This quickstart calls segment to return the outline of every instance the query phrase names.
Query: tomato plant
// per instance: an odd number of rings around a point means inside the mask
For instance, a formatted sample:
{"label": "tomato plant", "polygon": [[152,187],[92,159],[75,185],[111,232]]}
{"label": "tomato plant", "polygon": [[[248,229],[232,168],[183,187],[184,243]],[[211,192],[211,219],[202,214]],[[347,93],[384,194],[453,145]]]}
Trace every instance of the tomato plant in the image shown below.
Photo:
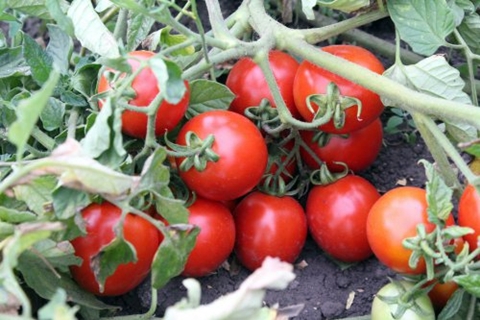
{"label": "tomato plant", "polygon": [[236,230],[236,239],[234,252],[240,263],[250,270],[256,270],[267,256],[277,257],[284,261],[293,263],[300,253],[306,240],[307,232],[307,223],[304,210],[297,200],[288,196],[279,197],[256,191],[254,191],[241,200],[236,207],[234,211],[234,215]]}
{"label": "tomato plant", "polygon": [[[373,206],[368,214],[367,223],[367,237],[373,252],[380,261],[387,266],[397,272],[407,274],[423,274],[426,270],[425,260],[421,259],[413,270],[409,265],[409,259],[412,251],[403,247],[403,239],[417,235],[417,225],[424,224],[427,232],[431,232],[436,226],[428,220],[426,192],[423,188],[408,186],[403,187],[397,187],[386,192]],[[451,215],[447,224],[453,224],[453,218]]]}
{"label": "tomato plant", "polygon": [[[307,103],[309,96],[316,94],[323,94],[327,93],[327,86],[332,82],[337,85],[342,96],[353,97],[361,101],[361,113],[357,117],[358,109],[358,105],[350,107],[345,110],[344,123],[342,127],[336,127],[333,119],[318,128],[322,131],[339,134],[348,133],[365,127],[379,117],[384,108],[379,96],[375,93],[361,86],[317,66],[305,59],[300,65],[296,74],[293,87],[295,104],[299,112],[304,119],[308,121],[312,120],[319,106],[314,103],[311,104],[312,110]],[[381,74],[385,71],[381,62],[369,51],[361,47],[350,45],[331,45],[319,49],[362,66],[376,73]]]}
{"label": "tomato plant", "polygon": [[[176,104],[172,104],[166,101],[161,102],[160,106],[158,107],[155,122],[155,135],[159,136],[165,134],[165,132],[174,129],[184,116],[188,106],[190,94],[188,81],[184,81],[186,88],[186,92],[180,101]],[[131,86],[136,95],[129,101],[129,104],[139,107],[148,107],[159,93],[159,86],[157,78],[150,67],[144,67],[134,79]],[[128,135],[137,138],[145,138],[147,131],[147,127],[148,119],[146,114],[130,110],[125,110],[122,114],[122,131]],[[139,69],[141,62],[149,59],[156,54],[150,51],[134,51],[129,53],[129,57],[128,62],[134,72]],[[98,93],[102,93],[111,90],[115,90],[112,85],[103,73],[98,80]],[[107,72],[114,72],[108,68]],[[101,99],[98,106],[102,106]]]}
{"label": "tomato plant", "polygon": [[374,320],[435,320],[435,313],[431,302],[427,294],[423,294],[415,298],[414,299],[414,305],[406,301],[404,303],[410,306],[400,317],[394,317],[395,313],[399,311],[400,307],[399,303],[388,303],[382,300],[382,298],[394,298],[405,293],[405,291],[412,288],[413,284],[406,281],[394,281],[396,282],[391,282],[383,286],[377,293],[373,301],[371,311],[371,319]]}
{"label": "tomato plant", "polygon": [[[227,87],[235,94],[235,98],[230,105],[229,110],[239,113],[243,115],[246,108],[254,106],[259,106],[263,99],[268,99],[271,106],[276,107],[271,93],[262,71],[256,64],[252,58],[246,57],[236,62],[227,77],[226,82]],[[288,108],[294,117],[298,117],[299,115],[294,103],[293,92],[293,81],[299,64],[296,59],[284,52],[276,50],[269,52],[269,62],[283,98]]]}
{"label": "tomato plant", "polygon": [[[209,135],[213,135],[215,139],[211,150],[219,156],[219,160],[215,162],[208,161],[204,170],[199,171],[193,166],[186,171],[180,170],[179,174],[191,190],[203,197],[214,200],[232,200],[244,195],[250,191],[259,183],[266,169],[268,158],[268,151],[263,136],[254,124],[246,117],[230,111],[217,110],[203,113],[194,117],[184,124],[179,132],[177,140],[177,145],[187,145],[186,134],[191,130],[199,139],[206,139]],[[176,163],[179,167],[184,158],[179,156]]]}
{"label": "tomato plant", "polygon": [[97,258],[103,248],[109,244],[116,238],[115,231],[120,220],[121,209],[108,202],[104,202],[100,204],[92,204],[82,210],[82,216],[86,224],[86,235],[75,238],[71,242],[75,250],[75,255],[83,259],[81,266],[72,265],[70,269],[73,277],[80,286],[96,295],[111,296],[125,294],[140,284],[149,274],[153,258],[163,237],[156,227],[142,218],[131,214],[127,214],[123,229],[124,237],[136,250],[136,261],[119,265],[115,272],[106,279],[103,290],[102,291],[96,277],[97,270],[93,259]]}
{"label": "tomato plant", "polygon": [[480,234],[480,197],[476,189],[473,185],[469,184],[465,189],[460,198],[458,206],[458,224],[461,226],[472,228],[474,232],[466,235],[462,238],[468,243],[471,251],[475,250],[478,246],[478,237]]}
{"label": "tomato plant", "polygon": [[193,204],[188,207],[189,213],[189,218],[188,222],[199,227],[200,231],[197,237],[195,245],[188,258],[182,275],[189,277],[198,277],[205,276],[215,271],[226,260],[233,250],[235,241],[235,226],[232,214],[228,208],[223,204],[216,201],[199,198],[197,198]]}
{"label": "tomato plant", "polygon": [[356,175],[348,175],[332,183],[313,187],[308,194],[306,206],[306,214],[310,233],[317,244],[329,255],[344,262],[355,262],[364,260],[373,254],[367,239],[366,228],[367,217],[370,209],[380,196],[377,190],[368,180]]}
{"label": "tomato plant", "polygon": [[[317,155],[319,159],[325,163],[330,171],[335,172],[341,172],[346,168],[337,162],[345,164],[348,168],[354,172],[359,172],[368,168],[376,159],[381,149],[383,140],[383,127],[380,119],[376,119],[372,123],[365,127],[356,131],[343,135],[332,135],[328,136],[325,145],[321,146],[316,141],[312,141],[317,131],[301,131],[302,138],[309,148]],[[320,169],[320,164],[303,148],[301,148],[301,155],[303,160],[311,169]]]}

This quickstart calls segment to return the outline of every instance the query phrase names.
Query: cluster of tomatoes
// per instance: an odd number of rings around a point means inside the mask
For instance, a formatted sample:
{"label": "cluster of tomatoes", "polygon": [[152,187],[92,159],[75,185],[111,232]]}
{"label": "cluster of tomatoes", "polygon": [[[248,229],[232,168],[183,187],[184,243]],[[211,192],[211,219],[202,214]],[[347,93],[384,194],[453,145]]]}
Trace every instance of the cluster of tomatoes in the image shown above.
{"label": "cluster of tomatoes", "polygon": [[[246,115],[255,107],[267,103],[271,110],[277,107],[261,70],[250,57],[238,60],[229,73],[225,84],[236,96],[228,110],[210,110],[195,116],[180,125],[175,146],[195,148],[192,157],[176,157],[171,169],[197,197],[189,207],[189,223],[201,229],[182,275],[198,277],[213,273],[233,252],[241,264],[251,270],[257,269],[268,255],[293,263],[303,248],[308,233],[328,255],[345,262],[359,262],[374,254],[383,264],[404,275],[425,273],[425,264],[421,261],[414,270],[409,267],[410,251],[403,247],[403,239],[414,236],[417,224],[423,223],[429,232],[436,226],[428,221],[425,190],[413,187],[398,187],[381,196],[370,182],[356,174],[369,167],[377,157],[382,144],[382,124],[379,117],[384,108],[378,95],[306,61],[300,62],[282,51],[272,51],[269,56],[270,66],[285,103],[293,119],[310,122],[327,113],[332,112],[332,119],[314,129],[303,129],[290,126],[288,134],[272,137]],[[71,242],[78,253],[85,252],[83,265],[71,268],[73,275],[80,284],[96,294],[115,295],[124,293],[136,286],[146,276],[162,236],[154,226],[142,226],[142,237],[150,237],[151,246],[142,246],[136,223],[150,224],[133,215],[127,215],[123,228],[124,238],[137,249],[137,262],[121,265],[100,290],[91,270],[90,257],[97,253],[100,247],[113,240],[115,236],[112,226],[120,217],[120,209],[105,203],[92,205],[83,210],[87,234]],[[306,177],[302,174],[307,168],[310,172],[324,168],[331,172],[343,172],[342,177],[330,183],[310,186],[304,204],[295,196],[270,193],[260,186],[272,176],[281,176],[280,182],[293,183]],[[189,92],[188,87],[185,95],[177,105],[163,102],[158,109],[155,131],[158,136],[179,126],[188,106]],[[321,48],[325,51],[361,65],[379,74],[384,71],[382,64],[373,54],[357,46],[338,45]],[[137,95],[128,103],[140,107],[149,105],[159,92],[155,76],[149,68],[144,68],[131,85]],[[124,134],[143,139],[147,132],[147,115],[132,111],[125,111],[121,119]],[[141,59],[149,59],[154,53],[139,51],[131,53],[133,72]],[[330,90],[333,82],[341,96],[329,97],[330,105],[320,103]],[[115,288],[115,278],[131,277],[129,285],[122,288]],[[109,82],[102,76],[97,91],[103,92],[111,89]],[[109,219],[100,233],[96,226]],[[470,198],[479,196],[474,192]]]}

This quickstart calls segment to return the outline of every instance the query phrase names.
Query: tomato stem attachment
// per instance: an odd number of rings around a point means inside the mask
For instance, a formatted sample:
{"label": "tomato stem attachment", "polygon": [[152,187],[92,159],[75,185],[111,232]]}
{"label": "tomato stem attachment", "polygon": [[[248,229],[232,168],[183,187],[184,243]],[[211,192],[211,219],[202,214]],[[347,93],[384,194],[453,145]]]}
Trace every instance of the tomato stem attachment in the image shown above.
{"label": "tomato stem attachment", "polygon": [[169,141],[165,135],[165,141],[167,145],[171,150],[167,150],[168,155],[176,157],[184,157],[184,158],[178,168],[183,171],[188,171],[193,167],[200,172],[205,170],[209,161],[216,162],[220,159],[220,156],[211,149],[215,140],[215,136],[212,134],[209,135],[203,140],[190,130],[185,136],[186,146],[175,144]]}

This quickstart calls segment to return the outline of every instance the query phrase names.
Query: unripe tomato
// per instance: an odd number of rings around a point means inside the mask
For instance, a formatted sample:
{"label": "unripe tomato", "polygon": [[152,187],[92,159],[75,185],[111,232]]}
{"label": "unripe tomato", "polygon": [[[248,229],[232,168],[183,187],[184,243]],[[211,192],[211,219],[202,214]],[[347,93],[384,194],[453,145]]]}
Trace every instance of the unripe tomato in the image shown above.
{"label": "unripe tomato", "polygon": [[[165,134],[165,132],[174,129],[183,117],[188,107],[190,96],[189,84],[185,80],[186,92],[180,101],[176,104],[171,104],[164,100],[157,110],[155,125],[155,134],[158,136]],[[135,97],[129,101],[129,104],[139,107],[147,107],[155,98],[159,92],[159,87],[157,79],[151,68],[147,67],[142,70],[134,79],[131,86],[135,92]],[[147,126],[148,118],[146,114],[130,110],[125,110],[122,114],[122,132],[130,136],[137,138],[145,138],[147,130]],[[134,73],[140,67],[140,61],[149,59],[156,54],[150,51],[134,51],[129,54],[128,62]],[[115,90],[104,75],[101,75],[98,84],[98,94],[110,90]],[[102,107],[102,102],[100,99],[98,107]]]}
{"label": "unripe tomato", "polygon": [[86,234],[71,241],[75,251],[75,255],[83,259],[82,265],[78,266],[72,265],[70,269],[73,277],[79,285],[88,291],[100,296],[114,296],[124,294],[136,287],[146,278],[149,273],[154,256],[163,237],[157,228],[146,220],[133,214],[127,214],[123,226],[124,239],[135,248],[137,261],[119,265],[113,274],[106,279],[104,290],[100,291],[99,285],[95,277],[91,259],[100,253],[102,248],[112,242],[116,236],[114,230],[121,216],[121,209],[108,202],[100,204],[93,203],[81,211],[86,224]]}
{"label": "unripe tomato", "polygon": [[[328,85],[331,81],[338,86],[341,95],[359,99],[362,103],[362,108],[359,119],[357,116],[358,110],[358,106],[354,106],[345,110],[345,122],[343,128],[336,128],[332,120],[318,128],[324,132],[340,134],[352,132],[360,129],[366,126],[379,117],[384,108],[379,96],[375,93],[365,88],[317,66],[306,60],[300,64],[296,74],[293,87],[295,104],[302,117],[307,121],[312,121],[314,114],[307,104],[307,97],[314,94],[326,94]],[[324,51],[362,66],[376,73],[381,74],[385,71],[381,62],[372,53],[365,49],[357,46],[349,45],[333,45],[320,48]],[[313,111],[317,111],[318,107],[315,103],[312,103]]]}
{"label": "unripe tomato", "polygon": [[426,294],[421,295],[415,299],[415,303],[419,306],[421,313],[417,313],[412,309],[407,309],[405,313],[399,318],[394,318],[393,315],[399,307],[398,304],[388,304],[380,299],[379,296],[390,297],[395,297],[402,293],[402,289],[397,286],[400,285],[406,290],[410,290],[413,286],[413,284],[402,280],[395,283],[388,283],[379,290],[373,301],[371,311],[371,320],[435,320],[435,315],[432,304],[429,298]]}
{"label": "unripe tomato", "polygon": [[[245,57],[236,62],[227,77],[226,82],[227,87],[236,95],[229,108],[232,111],[243,114],[248,107],[258,106],[263,99],[267,99],[274,108],[276,105],[264,76],[259,66],[250,57]],[[293,116],[298,118],[299,114],[295,106],[293,95],[293,82],[299,63],[287,53],[278,50],[274,50],[269,53],[269,60],[271,68],[280,90],[282,97]]]}
{"label": "unripe tomato", "polygon": [[229,209],[222,203],[215,201],[201,198],[197,198],[193,204],[188,207],[189,215],[188,223],[199,227],[200,231],[197,237],[195,245],[188,258],[182,274],[183,276],[194,277],[200,277],[205,276],[215,271],[226,260],[233,250],[235,241],[235,226],[233,217]]}

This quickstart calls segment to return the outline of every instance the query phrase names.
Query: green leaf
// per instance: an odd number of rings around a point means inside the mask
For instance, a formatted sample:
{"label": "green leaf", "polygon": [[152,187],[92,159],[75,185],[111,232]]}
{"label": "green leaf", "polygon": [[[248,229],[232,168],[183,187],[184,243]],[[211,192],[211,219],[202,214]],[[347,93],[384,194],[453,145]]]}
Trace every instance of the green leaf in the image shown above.
{"label": "green leaf", "polygon": [[182,70],[173,62],[168,60],[164,60],[161,56],[156,55],[149,59],[148,61],[152,70],[156,77],[160,91],[162,92],[166,101],[173,104],[177,104],[183,97],[187,89],[182,78]]}
{"label": "green leaf", "polygon": [[87,193],[80,191],[64,187],[60,187],[55,189],[52,195],[53,199],[53,205],[55,216],[59,219],[64,220],[73,217],[80,209],[85,207],[91,202]]}
{"label": "green leaf", "polygon": [[22,255],[18,267],[29,287],[31,288],[41,297],[48,300],[54,296],[58,288],[62,288],[66,291],[70,301],[77,304],[91,308],[100,310],[107,309],[114,310],[118,308],[110,306],[96,299],[94,295],[83,290],[66,274],[52,272],[52,268],[46,264],[39,256],[27,252],[26,254]]}
{"label": "green leaf", "polygon": [[42,19],[51,19],[50,15],[45,5],[45,0],[7,0],[6,3],[9,8],[20,12],[25,14],[29,16],[33,16],[38,17]]}
{"label": "green leaf", "polygon": [[46,49],[47,54],[53,59],[53,63],[58,71],[62,74],[68,74],[70,62],[70,58],[73,50],[73,41],[63,29],[56,25],[48,24],[47,26],[50,39],[48,45]]}
{"label": "green leaf", "polygon": [[25,60],[23,56],[23,47],[14,47],[12,48],[4,48],[0,49],[0,78],[5,78],[14,76],[30,75],[30,67]]}
{"label": "green leaf", "polygon": [[465,17],[462,22],[458,28],[458,31],[472,51],[477,54],[480,54],[480,42],[477,40],[480,39],[480,14],[474,13],[466,16]]}
{"label": "green leaf", "polygon": [[43,127],[46,131],[52,131],[58,129],[62,126],[64,122],[65,108],[65,104],[61,101],[55,98],[49,98],[49,102],[40,115],[40,120],[42,121]]}
{"label": "green leaf", "polygon": [[[119,265],[131,262],[136,262],[137,258],[136,254],[135,247],[124,239],[122,235],[116,230],[116,237],[112,242],[101,248],[100,252],[91,259],[92,269],[99,284],[101,293],[103,291],[105,282],[108,277],[113,274]],[[114,227],[118,230],[118,225]]]}
{"label": "green leaf", "polygon": [[317,4],[332,9],[337,10],[348,13],[361,9],[370,5],[370,0],[317,0]]}
{"label": "green leaf", "polygon": [[85,98],[89,98],[97,92],[96,87],[99,69],[100,69],[100,65],[92,63],[90,60],[91,57],[87,58],[82,58],[76,66],[73,74],[70,78],[70,83],[73,89],[82,94]]}
{"label": "green leaf", "polygon": [[57,147],[50,156],[35,161],[43,163],[37,166],[41,167],[40,172],[44,174],[51,174],[56,175],[60,185],[87,192],[101,195],[105,198],[118,197],[122,196],[127,192],[136,187],[139,181],[139,177],[130,176],[123,174],[101,164],[85,154],[80,145],[76,140],[70,139]]}
{"label": "green leaf", "polygon": [[31,67],[32,76],[39,84],[43,84],[47,81],[52,70],[52,64],[53,58],[45,51],[44,51],[40,45],[28,35],[24,34],[24,49],[23,53],[27,63]]}
{"label": "green leaf", "polygon": [[95,11],[90,1],[77,0],[73,0],[69,9],[67,15],[72,21],[74,25],[76,37],[84,47],[101,56],[111,57],[111,58],[119,56],[118,44],[112,34],[103,23],[98,15]]}
{"label": "green leaf", "polygon": [[478,274],[469,274],[467,275],[459,275],[454,277],[453,280],[457,283],[464,289],[468,292],[476,297],[480,297],[480,275]]}
{"label": "green leaf", "polygon": [[185,207],[185,203],[178,199],[173,198],[173,196],[168,197],[158,193],[155,193],[155,203],[157,212],[169,222],[170,224],[187,223],[188,219],[189,211]]}
{"label": "green leaf", "polygon": [[3,206],[0,206],[0,221],[5,222],[16,224],[26,222],[32,221],[36,220],[37,217],[38,216],[29,211],[20,211],[12,208],[8,208]]}
{"label": "green leaf", "polygon": [[[470,98],[463,90],[465,83],[461,78],[458,70],[448,64],[443,56],[435,55],[424,59],[414,65],[402,66],[394,65],[384,73],[384,75],[414,90],[434,96],[467,104],[471,104]],[[394,103],[385,99],[381,99],[385,104],[390,106]]]}
{"label": "green leaf", "polygon": [[84,139],[81,140],[82,147],[86,154],[93,158],[97,158],[101,163],[115,167],[122,162],[126,154],[126,152],[123,146],[123,137],[121,131],[121,109],[113,109],[110,98],[108,98],[97,116],[93,125],[88,131]]}
{"label": "green leaf", "polygon": [[17,146],[17,159],[21,159],[22,157],[25,146],[36,123],[43,109],[47,104],[50,97],[52,95],[59,78],[59,74],[55,71],[50,74],[51,75],[40,91],[35,92],[31,97],[21,101],[17,108],[16,113],[17,119],[11,126],[8,133],[8,140]]}
{"label": "green leaf", "polygon": [[[170,34],[171,29],[170,27],[166,27],[152,34],[150,38],[152,41],[151,48],[156,48],[160,42],[163,46],[169,47],[183,43],[189,39],[183,34]],[[191,55],[195,53],[195,49],[193,44],[182,49],[176,50],[172,52],[172,56],[181,55]]]}
{"label": "green leaf", "polygon": [[426,195],[428,206],[427,210],[429,221],[435,223],[439,220],[445,222],[454,208],[452,202],[453,190],[449,188],[441,177],[439,173],[432,164],[424,160],[419,161],[424,165],[427,179],[426,186]]}
{"label": "green leaf", "polygon": [[32,180],[27,184],[15,186],[13,190],[17,199],[23,201],[27,204],[28,208],[37,214],[37,215],[42,216],[48,211],[48,207],[52,202],[52,192],[56,186],[57,181],[54,177],[49,175],[45,175]]}
{"label": "green leaf", "polygon": [[231,92],[229,88],[224,85],[214,81],[199,79],[191,82],[190,87],[191,92],[190,97],[190,104],[187,110],[187,118],[191,118],[201,113],[211,110],[226,110],[235,97],[235,95]]}
{"label": "green leaf", "polygon": [[397,30],[403,40],[409,44],[416,53],[427,55],[432,55],[441,46],[446,45],[445,38],[452,33],[455,27],[454,15],[445,1],[431,0],[425,0],[421,1],[415,0],[389,0],[387,3],[388,10]]}
{"label": "green leaf", "polygon": [[[133,15],[130,19],[130,22],[127,34],[127,41],[126,50],[129,52],[134,51],[138,46],[148,35],[155,21],[153,18],[140,14],[133,13]],[[147,6],[148,7],[153,6],[150,2]]]}
{"label": "green leaf", "polygon": [[170,226],[170,231],[166,234],[154,258],[152,265],[152,286],[157,289],[163,287],[168,281],[182,272],[188,257],[195,244],[199,231],[198,227],[188,227],[188,225],[178,225],[176,226]]}
{"label": "green leaf", "polygon": [[45,4],[49,12],[53,19],[57,22],[58,28],[64,31],[68,35],[73,38],[74,34],[74,28],[72,20],[66,15],[66,5],[63,5],[63,9],[61,5],[66,3],[60,0],[45,0]]}
{"label": "green leaf", "polygon": [[480,158],[480,144],[475,144],[464,150],[468,153],[478,158]]}

